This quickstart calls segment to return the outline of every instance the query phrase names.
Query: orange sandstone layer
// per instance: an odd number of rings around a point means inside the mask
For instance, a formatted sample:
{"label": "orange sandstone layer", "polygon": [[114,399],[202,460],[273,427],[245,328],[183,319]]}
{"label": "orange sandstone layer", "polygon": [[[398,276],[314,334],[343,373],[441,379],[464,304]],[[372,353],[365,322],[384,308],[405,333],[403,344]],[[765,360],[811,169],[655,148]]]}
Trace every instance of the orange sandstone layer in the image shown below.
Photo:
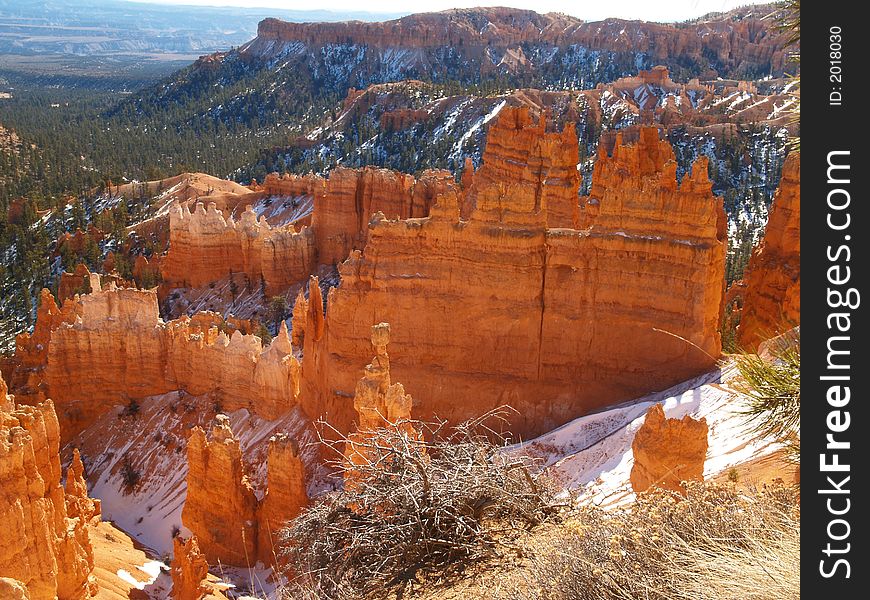
{"label": "orange sandstone layer", "polygon": [[170,250],[160,264],[164,284],[171,287],[202,287],[231,273],[245,273],[254,282],[264,281],[268,293],[273,294],[306,277],[314,267],[314,240],[309,229],[304,227],[298,233],[292,225],[272,228],[263,216],[258,220],[250,205],[237,222],[231,215],[227,220],[212,202],[206,208],[198,202],[192,214],[186,205],[177,204],[170,211]]}
{"label": "orange sandstone layer", "polygon": [[256,553],[257,536],[256,529],[256,516],[257,500],[244,472],[238,440],[233,437],[226,415],[218,415],[209,441],[201,428],[195,427],[190,437],[187,449],[188,461],[187,494],[182,515],[182,523],[193,532],[206,559],[214,564],[218,562],[243,566],[253,564]]}
{"label": "orange sandstone layer", "polygon": [[376,355],[366,367],[364,374],[357,383],[353,401],[354,408],[358,416],[356,432],[349,434],[345,450],[348,469],[345,473],[345,485],[352,484],[355,476],[353,466],[369,463],[377,452],[372,452],[371,441],[373,432],[386,426],[396,426],[411,439],[419,439],[420,435],[408,421],[411,417],[412,398],[406,394],[402,383],[392,383],[390,376],[390,363],[387,347],[390,337],[390,324],[380,323],[371,327],[371,339]]}
{"label": "orange sandstone layer", "polygon": [[[567,176],[561,157],[570,154],[571,134],[544,133],[522,109],[505,108],[491,129],[482,168],[475,173],[466,192],[471,215],[467,221],[459,218],[462,194],[452,187],[440,194],[428,217],[392,221],[377,213],[370,222],[367,246],[340,266],[342,283],[330,291],[325,316],[318,286],[312,284],[304,332],[302,404],[311,418],[324,414],[341,430],[350,432],[355,415],[350,404],[359,370],[369,353],[370,323],[388,322],[394,327],[392,372],[414,398],[414,418],[437,416],[459,422],[506,403],[520,411],[511,426],[516,434],[527,436],[544,432],[590,410],[667,387],[712,367],[720,353],[719,325],[724,271],[725,218],[720,199],[713,196],[703,160],[677,185],[673,150],[651,129],[644,130],[637,146],[619,146],[612,156],[602,155],[594,168],[592,195],[575,206],[577,180]],[[547,228],[551,205],[562,222],[569,206],[580,229]],[[535,138],[534,147],[552,152],[521,153]]]}
{"label": "orange sandstone layer", "polygon": [[782,180],[773,200],[765,233],[761,242],[754,250],[746,267],[744,301],[738,333],[738,345],[747,350],[755,350],[760,342],[785,332],[800,323],[800,154],[794,151],[787,158],[783,168]]}

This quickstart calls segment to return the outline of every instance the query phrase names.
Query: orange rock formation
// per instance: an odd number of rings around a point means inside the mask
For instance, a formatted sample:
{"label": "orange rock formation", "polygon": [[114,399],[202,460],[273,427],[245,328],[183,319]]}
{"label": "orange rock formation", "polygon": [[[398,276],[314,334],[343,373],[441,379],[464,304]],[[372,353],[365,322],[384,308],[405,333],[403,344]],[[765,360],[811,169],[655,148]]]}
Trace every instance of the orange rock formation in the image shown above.
{"label": "orange rock formation", "polygon": [[[349,435],[345,455],[351,466],[365,463],[369,452],[365,445],[372,432],[388,424],[394,425],[399,424],[400,428],[412,438],[419,438],[419,434],[409,422],[401,423],[411,418],[412,398],[406,394],[401,383],[390,383],[390,363],[387,348],[390,338],[390,324],[380,323],[371,327],[371,342],[376,355],[366,367],[363,377],[357,382],[353,404],[357,417],[357,431]],[[353,479],[353,469],[346,471],[346,479]]]}
{"label": "orange rock formation", "polygon": [[100,514],[100,501],[89,498],[87,487],[84,476],[84,468],[79,451],[76,447],[73,453],[73,460],[68,468],[65,485],[67,515],[72,518],[80,518],[86,523]]}
{"label": "orange rock formation", "polygon": [[10,578],[0,577],[0,598],[4,598],[6,600],[31,600],[31,596],[25,585],[20,581]]}
{"label": "orange rock formation", "polygon": [[630,475],[630,481],[634,492],[640,493],[654,486],[675,491],[684,491],[682,481],[703,481],[704,466],[708,445],[708,427],[705,419],[696,420],[687,415],[680,419],[666,419],[661,403],[656,404],[648,411],[644,423],[637,432],[632,443],[634,462]]}
{"label": "orange rock formation", "polygon": [[765,28],[764,21],[747,15],[740,19],[706,20],[680,27],[671,25],[614,19],[598,22],[585,22],[560,13],[539,14],[532,11],[497,7],[415,14],[388,22],[291,23],[269,18],[259,23],[257,40],[246,52],[272,51],[275,41],[300,42],[314,49],[325,45],[350,43],[378,48],[401,48],[424,49],[445,46],[460,49],[464,57],[477,57],[486,47],[509,49],[521,56],[523,44],[543,44],[561,46],[576,44],[595,50],[647,53],[656,60],[674,57],[708,64],[710,55],[729,66],[769,65],[774,69],[781,69],[785,62],[782,37],[774,30]]}
{"label": "orange rock formation", "polygon": [[74,323],[80,310],[80,304],[73,301],[65,302],[62,307],[58,306],[49,290],[43,289],[40,297],[35,325],[32,333],[21,333],[16,338],[16,346],[14,368],[10,381],[10,385],[20,400],[28,403],[41,401],[46,397],[44,381],[44,368],[47,363],[52,333],[63,323]]}
{"label": "orange rock formation", "polygon": [[[94,564],[87,525],[83,518],[70,518],[67,512],[67,498],[61,485],[61,468],[59,454],[60,437],[57,418],[50,400],[34,406],[16,406],[13,397],[6,394],[6,384],[0,378],[0,524],[0,577],[8,577],[24,584],[31,600],[77,600],[87,598],[97,593],[92,574]],[[3,584],[8,590],[16,590],[16,584],[7,582]]]}
{"label": "orange rock formation", "polygon": [[209,441],[201,427],[194,428],[188,444],[188,464],[187,495],[182,514],[182,522],[197,536],[199,546],[208,561],[240,566],[249,566],[260,560],[265,564],[275,564],[278,531],[308,504],[304,466],[295,442],[287,435],[274,435],[269,444],[267,469],[268,487],[262,502],[257,500],[245,473],[239,442],[233,435],[228,418],[224,415],[217,415]]}
{"label": "orange rock formation", "polygon": [[245,273],[254,282],[265,281],[267,293],[273,294],[308,276],[314,267],[314,240],[310,230],[304,227],[298,233],[292,225],[272,228],[262,216],[258,221],[256,214],[249,206],[238,222],[231,216],[226,220],[214,203],[209,203],[207,210],[200,202],[193,213],[183,204],[176,204],[170,211],[170,249],[161,264],[163,282],[169,287],[202,287],[231,273]]}
{"label": "orange rock formation", "polygon": [[194,428],[188,443],[188,462],[187,495],[182,514],[182,523],[195,534],[203,554],[209,562],[244,566],[252,564],[256,560],[257,528],[256,514],[257,500],[244,472],[238,440],[233,437],[228,417],[218,414],[211,432],[211,441],[207,440],[204,431],[198,427]]}
{"label": "orange rock formation", "polygon": [[[327,415],[342,431],[350,431],[354,416],[348,401],[357,379],[356,370],[368,354],[371,322],[390,322],[394,329],[392,371],[415,399],[414,416],[422,419],[434,414],[457,422],[506,403],[519,410],[512,432],[526,436],[546,431],[590,410],[667,387],[712,367],[720,352],[719,325],[724,273],[725,217],[720,198],[713,197],[703,158],[678,185],[673,150],[651,129],[644,129],[637,146],[618,146],[612,157],[602,154],[594,169],[592,194],[577,206],[577,180],[566,171],[576,147],[573,132],[549,134],[528,118],[527,109],[504,108],[491,128],[482,165],[473,177],[466,194],[474,200],[469,221],[458,218],[463,195],[453,185],[440,194],[428,217],[391,221],[378,213],[370,222],[367,246],[340,266],[342,283],[330,292],[324,317],[318,286],[312,282],[304,334],[302,404],[309,416]],[[579,229],[549,227],[551,205],[560,225],[570,212]]]}
{"label": "orange rock formation", "polygon": [[477,217],[482,220],[535,227],[572,227],[577,209],[580,177],[576,167],[579,161],[577,137],[572,123],[566,124],[561,134],[546,133],[546,114],[541,114],[538,124],[533,123],[528,109],[505,108],[500,113],[496,124],[490,127],[487,137],[483,165],[473,174],[473,185],[469,186],[465,206],[470,210],[477,210]]}
{"label": "orange rock formation", "polygon": [[252,281],[265,283],[266,293],[272,295],[283,291],[292,284],[305,280],[318,264],[331,264],[344,260],[350,251],[364,247],[370,215],[379,210],[394,218],[425,217],[436,195],[453,179],[448,171],[426,171],[418,181],[413,176],[383,169],[367,167],[355,170],[339,168],[333,170],[328,180],[317,177],[267,177],[262,188],[267,195],[313,195],[314,213],[311,227],[303,226],[297,232],[297,223],[274,228],[248,208],[237,222],[232,216],[228,218],[211,202],[206,209],[200,202],[192,214],[184,204],[175,205],[170,214],[170,249],[161,264],[164,287],[202,287],[233,272],[246,274]]}
{"label": "orange rock formation", "polygon": [[783,168],[782,179],[773,201],[763,239],[753,252],[746,269],[744,301],[738,333],[738,343],[743,349],[755,350],[760,342],[785,332],[800,323],[800,153],[794,152],[788,156]]}
{"label": "orange rock formation", "polygon": [[288,329],[284,325],[268,346],[263,347],[260,338],[235,331],[229,336],[216,328],[221,322],[216,314],[212,323],[206,318],[210,313],[202,313],[195,319],[185,317],[165,323],[158,316],[157,299],[154,291],[110,288],[102,291],[95,282],[95,292],[66,303],[59,312],[48,294],[43,299],[46,326],[38,322],[33,337],[28,340],[30,346],[44,334],[46,340],[32,363],[45,356],[38,387],[55,400],[62,423],[63,439],[67,440],[113,406],[135,399],[182,389],[194,395],[210,393],[228,411],[246,408],[266,418],[277,418],[295,405],[299,387],[299,361],[293,358]]}
{"label": "orange rock formation", "polygon": [[258,510],[258,557],[265,565],[277,564],[278,533],[286,523],[296,517],[308,503],[305,471],[296,442],[287,434],[278,434],[270,439],[269,443],[267,465],[267,490]]}
{"label": "orange rock formation", "polygon": [[173,558],[171,564],[171,575],[173,584],[170,596],[175,600],[200,600],[206,595],[207,590],[203,584],[208,575],[208,565],[205,556],[201,553],[195,535],[186,541],[177,536],[173,541]]}
{"label": "orange rock formation", "polygon": [[318,264],[328,264],[343,261],[352,249],[361,249],[366,243],[370,216],[379,211],[392,218],[409,218],[426,216],[437,195],[449,186],[453,179],[452,175],[447,171],[430,170],[423,173],[419,180],[410,175],[384,169],[368,167],[361,169],[336,168],[330,173],[330,177],[317,188],[315,193],[313,227],[317,241]]}

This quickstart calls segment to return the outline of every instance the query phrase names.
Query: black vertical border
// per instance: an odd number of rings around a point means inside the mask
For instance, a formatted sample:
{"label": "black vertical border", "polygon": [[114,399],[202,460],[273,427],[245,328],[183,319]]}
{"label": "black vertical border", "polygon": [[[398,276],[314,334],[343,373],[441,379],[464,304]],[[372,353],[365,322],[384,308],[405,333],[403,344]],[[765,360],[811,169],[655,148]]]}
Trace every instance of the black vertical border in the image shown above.
{"label": "black vertical border", "polygon": [[[801,214],[802,311],[801,528],[801,589],[806,598],[858,599],[870,597],[867,531],[863,524],[867,503],[868,474],[870,426],[867,413],[868,336],[865,313],[870,300],[866,283],[869,259],[867,239],[870,235],[870,221],[867,216],[869,166],[866,161],[867,126],[870,103],[860,84],[865,77],[862,67],[868,58],[867,22],[858,15],[862,3],[841,1],[823,2],[805,0],[801,15]],[[849,335],[850,369],[836,374],[849,373],[850,377],[851,401],[839,410],[849,411],[850,425],[846,432],[836,434],[836,439],[850,442],[849,450],[826,450],[830,406],[825,395],[832,382],[819,379],[827,374],[828,338],[832,335]],[[838,289],[856,287],[861,294],[861,305],[856,309],[830,307],[827,300],[828,288],[837,289],[828,282],[828,269],[834,264],[851,266],[851,281]],[[836,187],[848,190],[851,200],[848,210],[852,222],[847,230],[835,231],[828,226],[828,193]],[[849,151],[849,157],[836,160],[850,164],[848,185],[828,184],[828,154],[833,151]],[[850,465],[848,484],[842,485],[843,473],[821,471],[820,454],[839,453],[839,463]],[[842,311],[851,313],[851,331],[847,334],[828,329],[828,315]],[[837,517],[849,521],[848,537],[840,541],[829,539],[828,526]],[[832,28],[841,28],[841,64],[830,55]],[[828,255],[844,244],[851,248],[851,261],[830,261]],[[849,561],[849,578],[842,563],[831,578],[822,576],[822,559],[829,573],[837,557]],[[849,494],[828,494],[828,476],[849,490]],[[831,515],[826,502],[831,499],[834,510],[842,510],[848,497],[850,504],[849,512],[840,516]],[[830,531],[839,538],[848,529],[839,522]],[[841,67],[842,81],[832,80],[832,65]],[[825,555],[828,542],[834,549],[848,549],[847,553]],[[840,92],[843,98],[838,106],[831,103],[831,92]],[[844,214],[834,215],[841,223]]]}

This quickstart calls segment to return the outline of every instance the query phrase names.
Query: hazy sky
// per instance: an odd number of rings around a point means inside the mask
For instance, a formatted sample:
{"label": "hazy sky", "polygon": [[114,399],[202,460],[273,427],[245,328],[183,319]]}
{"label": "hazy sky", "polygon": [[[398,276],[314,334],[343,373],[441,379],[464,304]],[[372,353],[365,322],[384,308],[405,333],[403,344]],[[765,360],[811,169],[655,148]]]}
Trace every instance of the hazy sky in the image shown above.
{"label": "hazy sky", "polygon": [[270,7],[297,10],[312,10],[317,9],[339,11],[343,10],[400,13],[436,11],[451,8],[481,6],[507,6],[532,9],[538,12],[562,12],[587,20],[598,20],[608,17],[661,21],[680,21],[700,16],[713,11],[725,11],[743,5],[761,3],[757,0],[493,0],[371,0],[367,1],[353,0],[322,0],[316,1],[276,0],[135,0],[140,2],[224,6]]}

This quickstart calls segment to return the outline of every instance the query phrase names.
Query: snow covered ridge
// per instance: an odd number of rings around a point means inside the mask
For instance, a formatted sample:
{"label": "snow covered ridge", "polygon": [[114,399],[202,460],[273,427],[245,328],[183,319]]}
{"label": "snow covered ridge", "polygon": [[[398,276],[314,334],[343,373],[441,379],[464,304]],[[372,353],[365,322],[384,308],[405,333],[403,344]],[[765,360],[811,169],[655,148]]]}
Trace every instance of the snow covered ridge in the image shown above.
{"label": "snow covered ridge", "polygon": [[746,425],[741,411],[746,407],[746,397],[733,387],[738,370],[731,359],[723,367],[663,391],[579,418],[533,440],[511,446],[510,451],[523,453],[538,459],[565,489],[577,492],[580,502],[608,506],[622,505],[635,499],[628,479],[633,463],[631,445],[635,434],[643,423],[647,411],[654,404],[662,402],[666,417],[679,419],[686,415],[697,419],[705,417],[709,426],[708,451],[704,471],[705,480],[720,475],[733,467],[770,454],[783,447],[773,439],[758,438]]}

